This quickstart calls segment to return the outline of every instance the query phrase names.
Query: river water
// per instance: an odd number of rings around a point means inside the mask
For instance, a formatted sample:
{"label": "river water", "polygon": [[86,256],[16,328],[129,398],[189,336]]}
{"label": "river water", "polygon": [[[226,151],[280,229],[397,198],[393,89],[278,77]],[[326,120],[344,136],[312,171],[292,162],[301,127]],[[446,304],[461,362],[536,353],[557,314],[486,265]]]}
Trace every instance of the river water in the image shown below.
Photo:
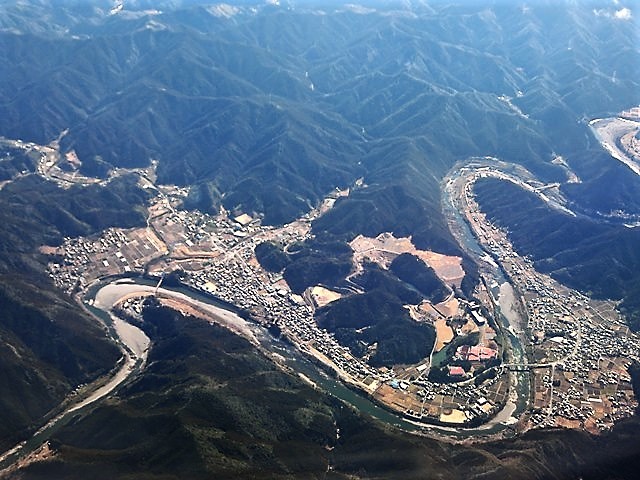
{"label": "river water", "polygon": [[[465,252],[475,259],[477,263],[483,265],[483,273],[488,284],[499,286],[492,289],[493,296],[497,299],[498,315],[497,321],[501,327],[513,363],[527,363],[526,352],[521,340],[515,333],[522,331],[528,322],[522,317],[518,304],[517,294],[499,266],[483,248],[477,240],[470,227],[456,205],[455,200],[457,193],[456,188],[460,188],[460,184],[454,183],[460,180],[459,170],[443,182],[442,195],[442,205],[444,216],[453,227],[452,233]],[[511,386],[509,400],[503,409],[490,421],[476,430],[481,431],[486,429],[486,433],[495,433],[516,422],[518,417],[525,411],[529,403],[530,389],[530,378],[528,372],[510,372],[510,378]]]}

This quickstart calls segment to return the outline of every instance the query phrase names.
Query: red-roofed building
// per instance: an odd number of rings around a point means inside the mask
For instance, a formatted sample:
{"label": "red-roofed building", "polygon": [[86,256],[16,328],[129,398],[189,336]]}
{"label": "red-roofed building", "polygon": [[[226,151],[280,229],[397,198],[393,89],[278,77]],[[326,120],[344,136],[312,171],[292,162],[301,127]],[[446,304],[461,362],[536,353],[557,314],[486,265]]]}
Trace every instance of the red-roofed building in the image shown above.
{"label": "red-roofed building", "polygon": [[456,353],[457,357],[463,360],[467,360],[473,362],[480,362],[490,360],[497,358],[498,352],[497,350],[486,347],[478,346],[472,346],[464,345],[457,348]]}
{"label": "red-roofed building", "polygon": [[463,368],[459,366],[448,366],[449,372],[448,371],[449,376],[454,377],[460,377],[465,375],[465,372]]}

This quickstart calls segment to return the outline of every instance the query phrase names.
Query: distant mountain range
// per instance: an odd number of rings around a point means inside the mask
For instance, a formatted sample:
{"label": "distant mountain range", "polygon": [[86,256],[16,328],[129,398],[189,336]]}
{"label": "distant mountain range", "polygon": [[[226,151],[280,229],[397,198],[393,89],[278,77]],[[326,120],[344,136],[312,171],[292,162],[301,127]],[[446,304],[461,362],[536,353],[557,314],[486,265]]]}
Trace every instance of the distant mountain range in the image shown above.
{"label": "distant mountain range", "polygon": [[314,6],[239,8],[225,9],[186,2],[184,8],[145,12],[129,1],[117,15],[108,15],[109,2],[96,2],[94,9],[82,2],[39,2],[4,5],[0,19],[3,47],[0,92],[0,131],[4,136],[47,143],[68,128],[62,148],[76,150],[87,173],[104,174],[109,167],[146,165],[153,157],[160,160],[160,182],[195,185],[194,204],[211,210],[220,200],[229,208],[263,214],[268,223],[285,223],[302,213],[334,186],[345,186],[362,174],[370,185],[387,189],[398,184],[420,204],[427,205],[440,177],[456,161],[472,155],[491,155],[524,164],[544,180],[562,179],[562,169],[550,163],[553,153],[563,155],[581,177],[590,144],[582,120],[612,114],[638,101],[640,66],[634,22],[594,14],[592,8],[540,2],[524,11],[522,6],[482,3],[456,7],[438,3],[431,6],[385,6],[379,11],[329,5],[324,13]]}

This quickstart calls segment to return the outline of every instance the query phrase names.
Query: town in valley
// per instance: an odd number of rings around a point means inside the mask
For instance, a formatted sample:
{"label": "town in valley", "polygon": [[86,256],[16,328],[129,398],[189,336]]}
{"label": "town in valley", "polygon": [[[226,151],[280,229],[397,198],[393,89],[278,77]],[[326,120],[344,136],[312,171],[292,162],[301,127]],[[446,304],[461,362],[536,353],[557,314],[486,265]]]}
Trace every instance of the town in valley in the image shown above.
{"label": "town in valley", "polygon": [[[632,415],[637,406],[628,367],[639,359],[640,339],[626,326],[613,300],[594,300],[535,270],[532,261],[514,251],[505,231],[492,224],[474,198],[473,183],[480,178],[495,177],[533,191],[558,209],[565,208],[554,193],[554,186],[544,186],[524,172],[489,158],[468,161],[445,179],[444,189],[483,251],[475,259],[480,267],[481,280],[469,300],[457,290],[465,274],[460,258],[415,248],[410,238],[398,238],[387,232],[373,238],[358,236],[350,244],[353,254],[352,276],[361,271],[364,262],[373,262],[386,269],[396,256],[407,252],[423,260],[450,289],[449,297],[435,305],[425,299],[421,304],[406,306],[415,321],[432,324],[437,334],[431,354],[417,364],[375,368],[355,355],[315,322],[315,311],[349,294],[321,285],[310,287],[301,295],[294,294],[281,274],[264,270],[255,256],[255,246],[270,241],[288,247],[311,237],[311,222],[329,210],[340,197],[349,195],[351,189],[337,189],[317,207],[299,219],[282,227],[262,226],[260,217],[244,212],[230,212],[221,208],[217,216],[181,208],[188,189],[155,183],[154,163],[148,169],[118,170],[114,175],[135,174],[151,196],[146,227],[129,229],[112,228],[92,237],[68,238],[60,247],[42,246],[40,251],[50,255],[49,274],[57,286],[80,299],[87,290],[105,279],[141,275],[161,282],[173,274],[181,283],[238,307],[264,326],[277,326],[282,335],[301,351],[316,360],[350,386],[368,395],[381,405],[428,430],[442,428],[441,433],[472,431],[479,435],[493,425],[507,426],[510,433],[545,427],[577,428],[596,433],[609,429],[618,420]],[[74,154],[59,155],[57,143],[46,146],[2,140],[40,156],[37,173],[65,187],[99,182],[78,173]],[[366,188],[362,178],[350,188]],[[519,357],[513,349],[516,344],[523,348]],[[451,225],[454,237],[461,226]],[[495,275],[498,269],[505,276],[502,281]]]}

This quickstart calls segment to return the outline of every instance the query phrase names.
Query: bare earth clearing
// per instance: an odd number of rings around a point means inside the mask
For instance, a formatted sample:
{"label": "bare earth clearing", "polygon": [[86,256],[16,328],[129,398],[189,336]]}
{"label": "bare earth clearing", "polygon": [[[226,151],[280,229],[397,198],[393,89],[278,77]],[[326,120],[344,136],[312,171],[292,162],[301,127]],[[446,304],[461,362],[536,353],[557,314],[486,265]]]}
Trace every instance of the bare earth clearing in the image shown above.
{"label": "bare earth clearing", "polygon": [[393,234],[385,232],[374,238],[366,237],[359,235],[349,244],[354,251],[354,262],[356,266],[356,271],[361,271],[363,261],[368,260],[378,264],[383,268],[388,269],[392,261],[398,256],[404,253],[409,253],[421,259],[436,272],[438,276],[445,284],[459,287],[464,276],[464,271],[461,266],[462,258],[457,256],[449,256],[434,252],[417,249],[409,237],[396,238]]}

